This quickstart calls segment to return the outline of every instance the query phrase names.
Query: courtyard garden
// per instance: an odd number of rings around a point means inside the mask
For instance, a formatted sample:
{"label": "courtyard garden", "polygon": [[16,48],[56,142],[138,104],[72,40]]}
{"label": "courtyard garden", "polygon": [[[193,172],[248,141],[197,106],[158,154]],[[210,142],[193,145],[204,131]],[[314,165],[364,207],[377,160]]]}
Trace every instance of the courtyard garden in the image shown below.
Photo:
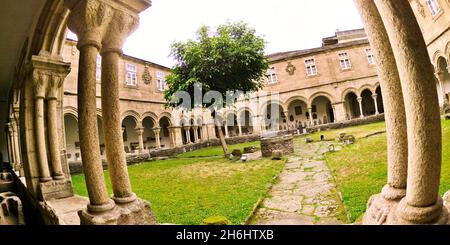
{"label": "courtyard garden", "polygon": [[[134,165],[129,167],[129,173],[134,192],[140,197],[151,202],[153,210],[159,223],[188,224],[201,224],[205,218],[216,216],[223,216],[230,220],[232,224],[244,224],[249,218],[257,203],[264,198],[269,196],[268,192],[285,166],[287,160],[277,161],[266,159],[262,159],[242,163],[238,159],[230,160],[223,158],[223,151],[221,147],[210,147],[203,149],[181,154],[173,158]],[[349,222],[351,223],[360,221],[365,210],[369,197],[379,192],[386,183],[387,171],[387,163],[385,122],[341,129],[324,131],[305,136],[294,138],[298,142],[304,142],[307,136],[318,142],[323,135],[326,140],[334,141],[340,133],[356,136],[355,144],[346,146],[338,151],[325,153],[324,158],[332,174],[338,190],[341,194]],[[442,195],[450,189],[450,131],[450,121],[442,121],[443,133],[443,162],[440,194]],[[75,193],[79,195],[87,196],[83,174],[72,176]],[[231,145],[230,150],[253,146],[259,147],[260,141],[235,145]],[[109,192],[111,193],[108,171],[104,171]]]}
{"label": "courtyard garden", "polygon": [[[236,159],[231,161],[223,157],[223,151],[221,147],[208,148],[182,154],[172,159],[156,161],[130,166],[129,173],[133,191],[140,197],[150,202],[158,223],[167,223],[192,225],[201,224],[205,218],[216,216],[223,216],[230,220],[232,224],[243,224],[251,214],[256,203],[267,194],[269,188],[284,167],[285,161],[276,161],[265,159],[243,163]],[[74,190],[77,195],[87,196],[84,175],[72,175]],[[230,145],[230,150],[239,149],[250,146],[259,146],[259,142]],[[104,172],[109,191],[112,195],[108,171]]]}
{"label": "courtyard garden", "polygon": [[[325,154],[325,159],[333,174],[339,190],[342,194],[343,199],[349,218],[351,222],[358,222],[361,218],[366,209],[367,201],[372,195],[380,192],[382,187],[386,184],[387,174],[387,151],[386,133],[378,134],[368,137],[364,137],[372,134],[386,130],[384,122],[367,125],[354,127],[344,129],[319,132],[309,136],[316,140],[320,140],[320,135],[324,135],[326,139],[334,139],[341,132],[354,135],[357,139],[355,144],[345,147],[341,151]],[[440,192],[441,197],[450,187],[450,120],[442,121],[442,135],[443,141],[442,150],[442,168]],[[297,140],[304,140],[302,137]]]}

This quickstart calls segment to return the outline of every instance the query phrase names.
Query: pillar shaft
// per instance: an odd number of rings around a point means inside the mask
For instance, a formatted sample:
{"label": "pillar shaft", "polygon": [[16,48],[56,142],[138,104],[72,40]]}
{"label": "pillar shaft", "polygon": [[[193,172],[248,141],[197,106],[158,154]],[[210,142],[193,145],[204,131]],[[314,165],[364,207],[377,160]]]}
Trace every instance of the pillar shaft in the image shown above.
{"label": "pillar shaft", "polygon": [[95,71],[98,49],[92,45],[86,45],[79,48],[80,52],[79,70],[78,77],[78,120],[80,147],[81,156],[83,164],[83,170],[85,174],[85,178],[90,202],[89,210],[94,211],[93,206],[108,206],[110,199],[106,187],[104,179],[103,169],[100,157],[99,135],[98,131],[97,118],[96,93],[96,76]]}
{"label": "pillar shaft", "polygon": [[387,31],[399,71],[404,99],[407,126],[408,146],[408,165],[407,190],[406,197],[400,202],[397,212],[400,220],[409,223],[426,223],[433,222],[442,214],[442,199],[438,198],[441,166],[441,141],[442,137],[440,119],[440,114],[437,93],[434,82],[434,70],[429,58],[426,45],[422,34],[409,2],[405,0],[390,1],[386,0],[374,0],[377,6]]}
{"label": "pillar shaft", "polygon": [[313,108],[308,108],[309,115],[311,127],[314,126],[313,116],[312,109]]}
{"label": "pillar shaft", "polygon": [[372,96],[372,97],[374,101],[375,110],[375,114],[378,115],[379,113],[378,106],[378,102],[377,100],[378,96],[379,95],[375,94],[373,95]]}
{"label": "pillar shaft", "polygon": [[61,160],[60,156],[59,139],[57,129],[57,98],[49,98],[47,105],[47,118],[48,128],[49,148],[51,160],[53,175],[53,179],[60,180],[65,178],[62,168]]}
{"label": "pillar shaft", "polygon": [[363,99],[360,97],[358,98],[357,99],[359,105],[360,115],[361,118],[365,117],[364,116],[362,103]]}
{"label": "pillar shaft", "polygon": [[152,129],[154,130],[155,138],[156,142],[155,142],[157,150],[158,149],[160,149],[161,148],[160,135],[161,128],[154,128],[156,129]]}
{"label": "pillar shaft", "polygon": [[144,128],[140,127],[138,127],[137,129],[136,127],[136,132],[138,136],[139,146],[139,152],[142,153],[143,153],[144,148],[144,144],[143,139]]}
{"label": "pillar shaft", "polygon": [[229,138],[229,135],[227,122],[226,121],[224,125],[225,133],[225,138]]}
{"label": "pillar shaft", "polygon": [[52,180],[50,174],[50,170],[48,165],[48,161],[46,149],[45,138],[44,112],[44,97],[38,96],[35,101],[35,126],[36,142],[38,161],[40,173],[40,182],[47,182]]}
{"label": "pillar shaft", "polygon": [[373,1],[355,0],[355,4],[359,11],[363,20],[374,54],[377,60],[377,66],[381,89],[383,96],[384,109],[387,133],[387,139],[388,177],[387,186],[383,192],[383,196],[387,199],[401,199],[405,194],[406,190],[408,155],[408,144],[407,139],[405,107],[403,97],[402,88],[394,55],[391,46],[389,42],[389,38],[377,8]]}
{"label": "pillar shaft", "polygon": [[112,49],[102,49],[102,85],[101,89],[102,97],[102,104],[103,128],[108,129],[104,131],[106,156],[110,173],[111,182],[115,201],[120,203],[134,201],[135,197],[131,190],[131,186],[129,178],[124,147],[121,120],[119,90],[119,62],[120,54],[118,50]]}

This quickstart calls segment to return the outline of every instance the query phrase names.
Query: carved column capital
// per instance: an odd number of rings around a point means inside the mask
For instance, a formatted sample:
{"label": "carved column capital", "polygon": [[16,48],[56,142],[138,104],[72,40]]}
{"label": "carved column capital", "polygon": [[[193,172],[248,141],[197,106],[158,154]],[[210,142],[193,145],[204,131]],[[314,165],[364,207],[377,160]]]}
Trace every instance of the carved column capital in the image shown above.
{"label": "carved column capital", "polygon": [[135,13],[134,13],[117,9],[114,12],[113,17],[102,40],[102,48],[101,53],[113,52],[122,53],[122,48],[125,41],[128,36],[136,30],[139,24],[139,16]]}
{"label": "carved column capital", "polygon": [[144,127],[136,127],[135,129],[137,134],[139,135],[143,135],[144,131]]}
{"label": "carved column capital", "polygon": [[57,97],[59,88],[61,88],[65,78],[69,73],[71,69],[70,67],[70,63],[66,63],[58,60],[50,59],[49,57],[37,56],[32,56],[32,70],[31,74],[35,92],[35,99],[42,99],[46,97],[49,99],[56,99]]}
{"label": "carved column capital", "polygon": [[107,30],[107,26],[113,16],[113,10],[108,1],[96,0],[82,0],[75,3],[71,0],[66,0],[65,4],[71,11],[68,21],[68,28],[78,36],[78,43],[77,45],[79,49],[86,45],[92,45],[100,49],[104,34]]}

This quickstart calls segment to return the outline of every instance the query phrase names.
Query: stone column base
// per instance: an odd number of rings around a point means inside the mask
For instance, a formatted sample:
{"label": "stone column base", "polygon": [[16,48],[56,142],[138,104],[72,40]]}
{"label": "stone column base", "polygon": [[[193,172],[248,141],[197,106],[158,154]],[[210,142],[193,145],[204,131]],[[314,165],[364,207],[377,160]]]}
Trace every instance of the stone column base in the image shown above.
{"label": "stone column base", "polygon": [[80,210],[78,214],[80,218],[81,225],[156,225],[156,220],[151,209],[150,203],[138,198],[131,203],[123,204],[116,204],[114,208],[105,212],[93,213],[87,210],[88,209]]}
{"label": "stone column base", "polygon": [[397,205],[399,200],[395,201],[396,200],[388,200],[383,197],[382,194],[376,194],[369,199],[366,212],[364,215],[362,222],[363,225],[381,225],[385,224],[389,216],[392,216],[395,211]]}
{"label": "stone column base", "polygon": [[447,209],[448,210],[450,211],[450,191],[447,191],[444,195],[443,197],[444,205]]}
{"label": "stone column base", "polygon": [[[441,197],[439,198],[438,203],[432,207],[420,208],[405,208],[401,203],[405,201],[388,200],[382,196],[382,194],[373,195],[369,200],[367,210],[363,218],[362,225],[411,225],[418,224],[441,225],[450,224],[450,219],[448,210],[449,204],[447,200],[447,206],[443,205]],[[416,223],[412,221],[404,219],[398,216],[398,209],[407,210],[413,216],[411,220],[416,219],[423,219],[425,222]],[[427,218],[433,216],[436,215],[436,217],[426,221]],[[439,214],[439,210],[442,210]]]}
{"label": "stone column base", "polygon": [[68,179],[63,179],[61,180],[53,180],[48,182],[40,183],[39,198],[40,200],[44,200],[61,199],[73,196],[73,192],[72,185],[71,181]]}

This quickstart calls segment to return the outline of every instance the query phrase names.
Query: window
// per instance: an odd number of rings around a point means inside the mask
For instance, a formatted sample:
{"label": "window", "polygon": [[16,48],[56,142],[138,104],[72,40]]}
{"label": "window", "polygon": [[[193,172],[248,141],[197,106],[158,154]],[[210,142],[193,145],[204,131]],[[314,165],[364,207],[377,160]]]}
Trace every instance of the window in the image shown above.
{"label": "window", "polygon": [[366,52],[369,65],[374,65],[375,63],[375,58],[371,49],[367,49],[365,50]]}
{"label": "window", "polygon": [[316,105],[312,105],[312,112],[315,113],[317,112],[317,106]]}
{"label": "window", "polygon": [[163,72],[158,72],[156,73],[157,83],[157,89],[160,91],[164,91],[166,86],[165,76]]}
{"label": "window", "polygon": [[127,63],[126,66],[126,85],[131,86],[137,86],[137,69],[136,65]]}
{"label": "window", "polygon": [[440,7],[437,0],[426,0],[426,2],[430,10],[433,17],[437,15],[440,11]]}
{"label": "window", "polygon": [[99,81],[101,80],[101,60],[102,62],[101,56],[97,56],[96,65],[96,80]]}
{"label": "window", "polygon": [[273,67],[269,69],[267,75],[266,75],[268,79],[268,84],[274,84],[278,82],[277,79],[277,77],[276,72],[274,67]]}
{"label": "window", "polygon": [[316,66],[315,61],[314,59],[308,59],[306,60],[305,61],[305,65],[307,73],[308,76],[312,76],[317,75],[317,70]]}
{"label": "window", "polygon": [[339,53],[338,56],[339,56],[341,69],[346,70],[346,69],[350,69],[351,67],[351,65],[349,57],[347,53],[345,52],[343,53]]}

